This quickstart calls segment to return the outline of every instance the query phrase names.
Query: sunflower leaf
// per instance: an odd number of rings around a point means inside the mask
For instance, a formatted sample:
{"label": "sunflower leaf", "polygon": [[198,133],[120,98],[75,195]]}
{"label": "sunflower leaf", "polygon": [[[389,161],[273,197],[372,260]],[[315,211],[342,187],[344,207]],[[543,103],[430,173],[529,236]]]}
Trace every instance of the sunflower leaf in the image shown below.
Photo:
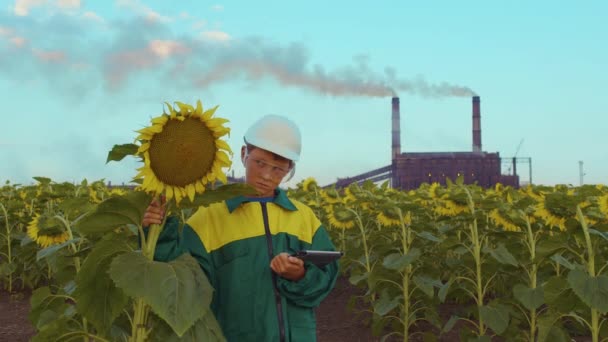
{"label": "sunflower leaf", "polygon": [[52,245],[43,249],[39,250],[36,254],[36,261],[40,261],[42,259],[49,257],[53,255],[58,251],[69,245],[80,241],[82,239],[80,238],[74,238],[76,239],[69,240],[59,244]]}
{"label": "sunflower leaf", "polygon": [[109,273],[116,285],[133,298],[142,298],[152,309],[155,313],[171,326],[177,335],[181,337],[194,323],[203,317],[209,307],[212,297],[213,289],[198,263],[191,255],[185,254],[170,262],[159,262],[149,260],[140,253],[136,252],[129,252],[116,257],[111,264]]}
{"label": "sunflower leaf", "polygon": [[136,155],[139,148],[139,146],[135,144],[124,144],[120,145],[114,145],[111,151],[109,151],[106,163],[110,161],[118,161],[122,160],[125,156],[130,155]]}
{"label": "sunflower leaf", "polygon": [[124,241],[114,239],[112,240],[105,240],[95,245],[95,247],[85,260],[81,268],[76,277],[77,286],[74,296],[76,300],[78,311],[101,332],[107,331],[111,326],[113,321],[128,303],[128,298],[121,289],[117,288],[107,272],[114,257],[120,254],[125,253],[131,250],[128,244]]}
{"label": "sunflower leaf", "polygon": [[572,289],[581,300],[590,307],[604,313],[608,312],[608,276],[591,276],[584,271],[579,269],[575,269],[570,271],[567,279],[569,284]]}
{"label": "sunflower leaf", "polygon": [[173,342],[196,341],[225,342],[226,340],[216,319],[211,310],[208,309],[203,316],[203,318],[198,320],[194,324],[181,338],[177,336],[170,326],[166,324],[163,320],[154,315],[153,316],[153,330],[150,337],[151,342]]}
{"label": "sunflower leaf", "polygon": [[140,225],[146,208],[151,203],[151,197],[143,192],[137,191],[133,191],[124,196],[120,196],[112,197],[100,203],[95,211],[89,214],[78,221],[75,226],[81,233],[90,234],[103,233],[111,230],[117,227],[129,224]]}

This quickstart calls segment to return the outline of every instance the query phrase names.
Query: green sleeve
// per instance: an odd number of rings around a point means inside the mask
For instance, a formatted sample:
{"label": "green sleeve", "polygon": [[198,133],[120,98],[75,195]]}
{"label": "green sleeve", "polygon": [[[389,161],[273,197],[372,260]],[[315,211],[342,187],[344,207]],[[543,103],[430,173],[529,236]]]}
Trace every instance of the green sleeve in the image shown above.
{"label": "green sleeve", "polygon": [[[296,305],[304,307],[317,307],[325,297],[330,293],[334,286],[338,275],[338,262],[335,261],[322,267],[320,267],[308,262],[305,264],[306,272],[304,277],[298,281],[291,281],[284,278],[278,277],[277,285],[281,294]],[[336,250],[323,226],[322,225],[316,232],[313,238],[312,244],[310,249],[331,251]]]}

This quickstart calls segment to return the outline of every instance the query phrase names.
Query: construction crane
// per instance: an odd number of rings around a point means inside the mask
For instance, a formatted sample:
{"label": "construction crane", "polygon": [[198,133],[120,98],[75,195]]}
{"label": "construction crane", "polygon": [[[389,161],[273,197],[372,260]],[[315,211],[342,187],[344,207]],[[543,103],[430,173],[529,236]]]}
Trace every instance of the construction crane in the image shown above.
{"label": "construction crane", "polygon": [[[513,163],[515,163],[516,158],[524,141],[524,138],[522,138],[519,143],[516,149],[515,153],[513,157]],[[511,173],[511,169],[513,165],[514,164],[510,164],[510,165],[507,171],[507,174],[509,174]]]}

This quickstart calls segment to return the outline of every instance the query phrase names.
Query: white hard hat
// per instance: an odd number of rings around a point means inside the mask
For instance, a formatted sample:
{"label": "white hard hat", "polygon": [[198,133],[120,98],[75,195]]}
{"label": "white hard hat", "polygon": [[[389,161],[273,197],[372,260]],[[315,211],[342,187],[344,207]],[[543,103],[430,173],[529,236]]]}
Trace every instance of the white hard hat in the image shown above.
{"label": "white hard hat", "polygon": [[295,123],[285,117],[276,115],[266,115],[254,123],[246,132],[244,136],[245,143],[250,144],[278,155],[295,162],[299,160],[301,149],[301,135],[299,130]]}

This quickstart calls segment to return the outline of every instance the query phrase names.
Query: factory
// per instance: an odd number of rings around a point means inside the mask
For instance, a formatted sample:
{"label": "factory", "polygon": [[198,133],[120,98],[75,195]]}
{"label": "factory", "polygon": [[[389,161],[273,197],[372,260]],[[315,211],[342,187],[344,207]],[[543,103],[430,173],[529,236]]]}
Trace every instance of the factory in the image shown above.
{"label": "factory", "polygon": [[492,187],[498,183],[515,187],[519,187],[519,177],[516,172],[516,157],[512,158],[512,174],[502,175],[501,170],[502,161],[498,152],[486,152],[482,150],[481,119],[481,102],[479,96],[472,96],[472,150],[459,152],[403,152],[401,148],[401,122],[400,101],[398,97],[392,97],[391,159],[391,164],[362,174],[345,178],[338,178],[337,182],[329,185],[341,188],[355,182],[361,183],[366,180],[377,182],[389,180],[391,187],[406,190],[415,189],[424,183],[430,184],[435,182],[445,185],[447,178],[454,180],[462,176],[466,184],[476,184],[483,187]]}

